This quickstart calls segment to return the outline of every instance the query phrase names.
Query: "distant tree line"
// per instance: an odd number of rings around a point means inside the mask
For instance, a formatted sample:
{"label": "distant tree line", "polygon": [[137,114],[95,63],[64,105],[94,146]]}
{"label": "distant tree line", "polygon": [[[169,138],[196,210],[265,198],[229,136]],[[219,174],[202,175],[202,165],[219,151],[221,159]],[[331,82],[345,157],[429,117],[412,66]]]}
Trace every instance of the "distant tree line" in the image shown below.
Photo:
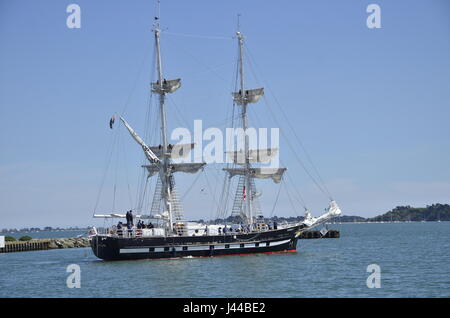
{"label": "distant tree line", "polygon": [[423,208],[416,208],[409,206],[398,206],[392,210],[382,215],[372,218],[367,219],[367,221],[411,221],[415,222],[426,221],[450,221],[450,205],[446,204],[432,204],[434,205],[429,205]]}
{"label": "distant tree line", "polygon": [[[409,221],[413,222],[430,221],[450,221],[450,205],[436,203],[438,204],[428,205],[423,208],[417,208],[409,206],[399,206],[381,215],[370,218],[366,218],[358,216],[352,216],[344,215],[330,220],[329,222],[337,222],[341,223],[350,222],[387,222],[400,221],[405,222]],[[45,231],[85,230],[88,230],[85,228],[74,227],[64,228],[58,228],[46,227],[42,229],[38,228],[10,229],[2,229],[0,233],[34,232]],[[244,221],[240,216],[230,216],[224,219],[220,218],[210,221],[206,221],[202,219],[194,221],[195,222],[213,224],[223,224],[240,223]],[[265,222],[269,223],[275,221],[279,223],[288,222],[300,222],[304,220],[304,216],[290,217],[282,217],[275,216],[268,218],[264,218]]]}
{"label": "distant tree line", "polygon": [[[13,242],[17,241],[17,239],[11,236],[5,236],[5,241],[8,242]],[[28,236],[23,236],[18,239],[20,241],[28,241],[32,240],[32,237]]]}
{"label": "distant tree line", "polygon": [[47,227],[41,228],[37,227],[25,228],[19,228],[21,229],[15,228],[9,229],[5,228],[1,229],[0,233],[9,233],[28,232],[32,232],[51,231],[71,231],[86,230],[86,228],[72,227],[65,228],[61,228],[57,227],[55,228],[48,226]]}
{"label": "distant tree line", "polygon": [[[226,218],[219,218],[212,220],[208,221],[202,220],[204,219],[196,220],[192,220],[191,222],[205,223],[210,224],[235,224],[244,223],[245,221],[244,219],[238,216],[230,216]],[[265,222],[272,222],[276,221],[277,223],[290,222],[288,223],[295,222],[299,222],[304,220],[304,216],[290,217],[282,217],[275,216],[268,218],[264,218]]]}
{"label": "distant tree line", "polygon": [[410,222],[433,221],[450,221],[450,205],[446,204],[432,204],[434,205],[429,205],[423,208],[417,208],[409,206],[399,206],[381,215],[370,218],[365,218],[357,216],[340,216],[330,221],[332,222],[381,222],[379,221],[388,222],[398,221],[405,222],[412,221]]}
{"label": "distant tree line", "polygon": [[[343,215],[332,219],[328,222],[348,223],[353,222],[381,222],[379,221],[387,222],[400,221],[404,222],[409,221],[415,222],[428,221],[450,221],[450,205],[436,203],[438,204],[429,205],[423,208],[416,208],[409,206],[398,206],[390,211],[378,216],[370,218],[366,218],[359,216],[355,216]],[[235,216],[230,216],[224,219],[217,219],[206,222],[202,219],[193,222],[216,224],[220,224],[227,223],[227,224],[243,222],[242,218]],[[275,221],[279,223],[288,222],[300,222],[304,220],[304,217],[300,216],[294,217],[280,217],[274,216],[270,218],[265,218],[266,223]]]}

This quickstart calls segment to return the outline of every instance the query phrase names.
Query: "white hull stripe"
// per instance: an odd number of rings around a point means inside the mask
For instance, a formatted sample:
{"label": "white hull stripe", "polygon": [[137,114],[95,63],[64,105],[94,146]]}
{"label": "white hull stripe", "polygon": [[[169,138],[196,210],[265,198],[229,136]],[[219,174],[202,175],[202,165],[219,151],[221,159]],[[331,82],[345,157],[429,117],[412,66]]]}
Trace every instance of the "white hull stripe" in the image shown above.
{"label": "white hull stripe", "polygon": [[270,245],[268,246],[276,246],[284,244],[290,241],[290,239],[288,239],[286,240],[274,242],[270,242]]}
{"label": "white hull stripe", "polygon": [[[227,248],[223,245],[213,245],[215,250],[231,249],[242,248],[253,248],[257,247],[255,243],[243,243],[239,244],[226,244],[230,246]],[[146,248],[128,248],[120,249],[120,254],[148,253],[151,251],[148,247]],[[284,244],[290,241],[288,238],[287,240],[271,242],[267,246],[265,242],[260,243],[257,248],[272,246],[276,246]],[[188,246],[186,251],[203,251],[211,249],[209,245],[205,245],[201,246]],[[156,247],[153,252],[164,252],[164,247]],[[180,246],[176,246],[175,249],[177,251],[182,251],[184,247]],[[173,248],[171,246],[167,252],[173,252]],[[241,247],[241,244],[245,246]]]}
{"label": "white hull stripe", "polygon": [[133,249],[120,249],[120,254],[124,254],[139,253],[147,253],[149,252],[149,248],[137,248]]}

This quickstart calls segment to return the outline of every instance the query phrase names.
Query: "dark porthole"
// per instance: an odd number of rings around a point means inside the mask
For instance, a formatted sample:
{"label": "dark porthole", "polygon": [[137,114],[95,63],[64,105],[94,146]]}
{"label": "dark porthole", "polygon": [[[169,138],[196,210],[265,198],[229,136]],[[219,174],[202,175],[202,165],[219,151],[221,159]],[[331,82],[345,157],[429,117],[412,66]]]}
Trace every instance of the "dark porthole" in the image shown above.
{"label": "dark porthole", "polygon": [[168,252],[166,251],[169,251],[169,247],[165,247],[164,250],[164,251]]}
{"label": "dark porthole", "polygon": [[243,248],[244,248],[244,244],[240,244],[240,247]]}
{"label": "dark porthole", "polygon": [[259,247],[259,243],[255,243],[255,247]]}
{"label": "dark porthole", "polygon": [[152,247],[150,248],[149,249],[150,252],[154,252],[155,248]]}
{"label": "dark porthole", "polygon": [[225,248],[230,248],[230,246],[231,245],[227,244],[226,243]]}
{"label": "dark porthole", "polygon": [[185,251],[189,250],[188,249],[188,247],[187,246],[183,246],[182,250]]}
{"label": "dark porthole", "polygon": [[266,243],[267,248],[270,244],[269,242],[266,242]]}
{"label": "dark porthole", "polygon": [[214,249],[214,245],[210,245],[210,250],[213,250]]}

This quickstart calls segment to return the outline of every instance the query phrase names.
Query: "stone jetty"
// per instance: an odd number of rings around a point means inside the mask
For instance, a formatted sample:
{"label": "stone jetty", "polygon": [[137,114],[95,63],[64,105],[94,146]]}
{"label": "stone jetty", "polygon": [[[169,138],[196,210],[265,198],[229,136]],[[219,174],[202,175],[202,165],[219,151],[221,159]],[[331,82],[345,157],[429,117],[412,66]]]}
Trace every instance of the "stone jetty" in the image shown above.
{"label": "stone jetty", "polygon": [[0,253],[17,252],[25,251],[46,250],[52,249],[73,248],[83,248],[90,247],[90,243],[88,237],[83,237],[79,238],[65,238],[43,239],[33,239],[29,241],[23,241],[5,242],[5,246],[2,248],[0,248]]}

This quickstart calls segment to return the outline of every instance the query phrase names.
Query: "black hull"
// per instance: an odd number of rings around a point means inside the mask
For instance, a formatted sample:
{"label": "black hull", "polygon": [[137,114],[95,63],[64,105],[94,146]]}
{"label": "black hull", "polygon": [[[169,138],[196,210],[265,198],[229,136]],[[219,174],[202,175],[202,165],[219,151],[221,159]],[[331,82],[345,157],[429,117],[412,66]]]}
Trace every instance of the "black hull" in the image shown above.
{"label": "black hull", "polygon": [[208,257],[232,255],[252,254],[286,252],[296,252],[297,239],[300,233],[300,226],[295,226],[289,228],[264,232],[230,235],[202,236],[185,236],[136,238],[122,238],[99,235],[93,236],[91,240],[91,246],[94,253],[98,258],[105,260],[159,259],[164,258],[195,257]]}

